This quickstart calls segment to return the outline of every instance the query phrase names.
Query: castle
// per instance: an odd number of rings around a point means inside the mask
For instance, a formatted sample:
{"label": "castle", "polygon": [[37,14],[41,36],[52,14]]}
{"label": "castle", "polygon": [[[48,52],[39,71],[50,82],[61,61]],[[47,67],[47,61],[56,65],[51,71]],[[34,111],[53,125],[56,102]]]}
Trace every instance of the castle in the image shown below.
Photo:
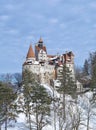
{"label": "castle", "polygon": [[56,54],[58,55],[51,55],[47,54],[47,50],[46,46],[45,46],[43,41],[41,37],[40,40],[36,43],[35,48],[35,52],[33,49],[32,45],[30,45],[26,58],[26,59],[23,65],[23,70],[28,69],[32,72],[36,74],[39,78],[41,83],[49,83],[49,85],[51,80],[56,80],[60,78],[60,72],[62,69],[63,64],[67,64],[66,65],[69,69],[71,72],[71,76],[74,80],[75,79],[74,66],[74,55],[72,51],[64,53],[65,54],[60,55]]}

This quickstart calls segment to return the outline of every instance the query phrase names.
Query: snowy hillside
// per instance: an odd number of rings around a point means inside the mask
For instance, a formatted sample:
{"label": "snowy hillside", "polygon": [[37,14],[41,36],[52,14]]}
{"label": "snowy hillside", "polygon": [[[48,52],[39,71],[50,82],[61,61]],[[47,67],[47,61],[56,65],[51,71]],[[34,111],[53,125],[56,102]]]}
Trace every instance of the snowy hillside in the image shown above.
{"label": "snowy hillside", "polygon": [[[73,129],[71,128],[72,122],[73,124],[77,124],[79,125],[78,130],[86,130],[87,125],[89,125],[89,130],[96,130],[96,115],[95,117],[96,112],[96,108],[93,107],[95,106],[91,106],[89,101],[91,100],[92,96],[92,92],[88,92],[88,93],[81,95],[78,96],[77,100],[71,98],[70,96],[66,95],[66,115],[67,113],[66,121],[63,126],[63,128],[67,128],[67,130],[75,130],[73,127]],[[20,113],[18,116],[16,123],[15,121],[10,121],[8,124],[8,130],[29,130],[28,125],[25,114],[24,113]],[[56,111],[55,110],[55,115],[53,110],[54,109],[52,109],[51,116],[51,125],[48,125],[43,128],[43,130],[59,130],[59,124],[60,126],[59,121],[60,117],[58,116],[58,112],[60,105],[61,104],[56,103],[55,106],[57,106],[58,107]],[[53,88],[50,86],[44,84],[45,89],[46,87],[47,92],[51,94],[53,97]],[[55,90],[54,89],[54,94],[55,98],[60,98],[60,94]],[[5,130],[4,125],[2,125],[2,130]],[[89,124],[86,123],[88,123],[87,120],[88,122],[88,117],[90,118],[89,120]],[[20,94],[18,96],[22,97],[22,94]],[[54,124],[56,125],[55,128],[57,129],[54,129]],[[54,105],[52,105],[52,107],[53,108]],[[33,119],[34,121],[34,116]],[[55,121],[54,119],[55,116]],[[62,99],[62,96],[61,97]]]}

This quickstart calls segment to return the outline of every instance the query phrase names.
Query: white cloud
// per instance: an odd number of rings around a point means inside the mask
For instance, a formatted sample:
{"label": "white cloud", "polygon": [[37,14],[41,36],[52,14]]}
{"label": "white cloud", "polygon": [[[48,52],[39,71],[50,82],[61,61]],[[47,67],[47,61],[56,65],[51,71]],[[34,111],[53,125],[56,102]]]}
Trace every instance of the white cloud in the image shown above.
{"label": "white cloud", "polygon": [[88,5],[93,8],[92,9],[94,8],[95,10],[96,8],[96,1],[92,2]]}
{"label": "white cloud", "polygon": [[21,2],[20,4],[20,2],[15,4],[13,1],[13,5],[11,2],[11,4],[9,3],[8,5],[8,2],[5,6],[4,4],[4,9],[10,11],[18,10],[23,8],[24,7],[24,3]]}
{"label": "white cloud", "polygon": [[11,30],[7,30],[6,32],[14,35],[14,34],[18,34],[18,30],[14,29],[9,29]]}
{"label": "white cloud", "polygon": [[15,29],[7,28],[6,27],[3,31],[2,29],[2,33],[5,34],[11,35],[15,35],[19,34],[19,31]]}
{"label": "white cloud", "polygon": [[60,23],[60,28],[64,28],[63,29],[67,27],[68,26],[64,23]]}
{"label": "white cloud", "polygon": [[11,4],[7,4],[6,6],[5,4],[5,9],[10,10],[12,10],[16,7]]}
{"label": "white cloud", "polygon": [[58,19],[56,18],[52,18],[48,21],[52,24],[54,24],[58,23]]}
{"label": "white cloud", "polygon": [[80,6],[75,6],[70,8],[70,11],[75,14],[79,14],[77,13],[82,14],[85,12],[85,7],[83,6],[78,5]]}
{"label": "white cloud", "polygon": [[63,0],[48,0],[48,3],[53,6],[58,4]]}
{"label": "white cloud", "polygon": [[35,37],[32,33],[32,35],[28,35],[26,38],[26,43],[27,41],[29,45],[31,43],[34,44],[34,42],[37,42],[33,39],[35,39]]}
{"label": "white cloud", "polygon": [[93,26],[96,30],[96,24],[95,24]]}
{"label": "white cloud", "polygon": [[32,16],[33,18],[40,19],[44,19],[44,15],[38,13],[34,13],[29,16]]}
{"label": "white cloud", "polygon": [[0,21],[6,21],[10,19],[10,16],[8,15],[1,15],[0,17]]}

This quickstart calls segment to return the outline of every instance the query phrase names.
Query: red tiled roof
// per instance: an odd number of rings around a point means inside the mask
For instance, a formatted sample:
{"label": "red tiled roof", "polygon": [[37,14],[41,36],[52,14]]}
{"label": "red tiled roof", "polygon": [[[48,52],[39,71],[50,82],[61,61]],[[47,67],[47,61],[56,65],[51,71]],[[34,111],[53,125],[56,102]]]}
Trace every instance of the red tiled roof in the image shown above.
{"label": "red tiled roof", "polygon": [[57,55],[47,55],[48,58],[53,58]]}
{"label": "red tiled roof", "polygon": [[46,52],[46,47],[44,46],[41,48],[37,46],[35,46],[35,47],[38,52],[42,49]]}
{"label": "red tiled roof", "polygon": [[74,56],[73,52],[71,51],[69,52],[68,52],[64,54],[63,54],[65,61],[71,59],[72,56]]}
{"label": "red tiled roof", "polygon": [[32,46],[33,45],[30,45],[27,55],[26,59],[27,58],[34,58],[35,56]]}

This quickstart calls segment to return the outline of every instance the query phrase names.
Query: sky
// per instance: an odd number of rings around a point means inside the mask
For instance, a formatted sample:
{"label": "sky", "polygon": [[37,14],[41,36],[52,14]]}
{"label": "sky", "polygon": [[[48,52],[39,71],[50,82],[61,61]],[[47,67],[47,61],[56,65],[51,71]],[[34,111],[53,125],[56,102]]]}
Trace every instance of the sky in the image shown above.
{"label": "sky", "polygon": [[57,54],[57,53],[61,54],[66,52],[67,51],[73,51],[73,52],[75,56],[75,65],[78,66],[83,66],[85,59],[89,57],[89,53],[92,52],[96,51],[96,0],[0,0],[0,73],[9,73],[22,72],[22,65],[26,58],[26,56],[30,43],[33,47],[39,40],[41,36],[43,40],[45,45],[46,45],[48,54]]}

